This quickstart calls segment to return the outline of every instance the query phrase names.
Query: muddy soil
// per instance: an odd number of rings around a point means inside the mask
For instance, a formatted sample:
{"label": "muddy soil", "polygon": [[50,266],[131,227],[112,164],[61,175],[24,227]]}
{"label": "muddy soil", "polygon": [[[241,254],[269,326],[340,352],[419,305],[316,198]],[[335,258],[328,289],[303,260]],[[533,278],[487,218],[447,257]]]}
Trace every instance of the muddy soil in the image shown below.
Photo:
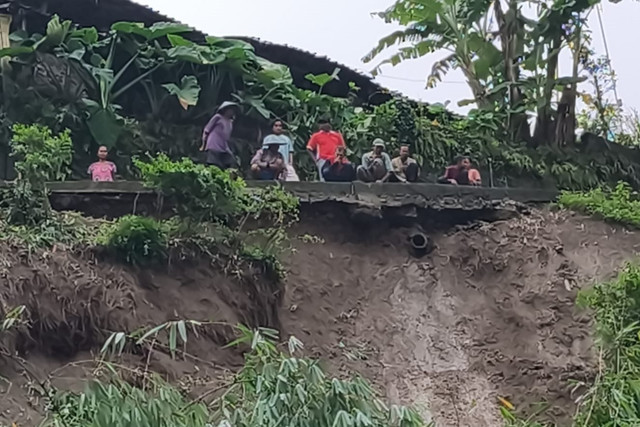
{"label": "muddy soil", "polygon": [[[309,354],[323,359],[328,369],[339,375],[357,370],[372,381],[393,402],[415,405],[438,426],[501,426],[497,398],[504,397],[529,414],[541,401],[550,404],[545,417],[563,424],[575,408],[569,379],[592,379],[594,371],[590,316],[575,307],[576,292],[582,287],[615,274],[625,260],[632,259],[640,244],[636,234],[577,216],[535,210],[528,216],[492,223],[479,223],[446,231],[426,230],[438,247],[419,260],[408,254],[407,229],[386,227],[358,228],[339,212],[332,216],[305,216],[291,233],[295,251],[284,260],[288,271],[284,301],[278,287],[260,280],[258,271],[241,272],[205,262],[151,270],[130,269],[80,254],[59,251],[31,254],[0,246],[0,300],[5,308],[25,303],[32,315],[30,328],[13,337],[12,347],[22,356],[15,360],[0,357],[0,422],[25,426],[36,425],[42,416],[43,400],[38,393],[39,383],[49,381],[65,389],[79,390],[95,366],[92,361],[106,338],[103,331],[135,330],[141,325],[156,325],[169,320],[188,319],[280,326],[284,337],[292,334],[304,341]],[[172,359],[167,352],[129,355],[120,363],[139,373],[147,367],[196,395],[217,386],[242,365],[242,356],[235,350],[222,350],[231,333],[226,327],[213,327],[198,338],[189,338],[188,357]]]}
{"label": "muddy soil", "polygon": [[280,304],[281,286],[260,277],[260,266],[245,264],[242,269],[224,272],[224,262],[206,261],[147,269],[129,268],[113,262],[100,261],[91,254],[60,251],[30,253],[19,248],[0,247],[0,310],[25,305],[28,323],[12,329],[10,335],[4,334],[0,347],[0,425],[16,422],[20,427],[37,425],[42,418],[44,402],[42,385],[49,383],[64,390],[80,391],[88,379],[94,375],[100,350],[108,336],[114,332],[132,332],[143,326],[151,327],[173,320],[186,319],[212,323],[198,328],[198,334],[188,331],[187,355],[179,353],[175,359],[171,357],[164,334],[151,354],[131,345],[123,358],[114,359],[132,379],[141,378],[145,372],[154,372],[196,396],[216,387],[242,365],[244,359],[238,349],[222,349],[234,336],[231,325],[239,324],[278,327],[277,310]]}
{"label": "muddy soil", "polygon": [[429,231],[438,248],[421,259],[412,258],[407,249],[407,230],[348,228],[341,219],[306,221],[297,231],[296,250],[287,263],[290,269],[282,317],[285,331],[302,339],[313,354],[326,360],[339,373],[356,369],[372,379],[393,402],[416,405],[439,426],[501,426],[497,397],[505,398],[528,414],[546,402],[545,418],[565,425],[575,408],[576,391],[572,396],[570,380],[590,379],[594,373],[590,317],[574,305],[578,289],[613,275],[625,261],[633,258],[640,245],[637,234],[570,214],[534,210],[530,215],[506,221],[461,227],[447,232]]}

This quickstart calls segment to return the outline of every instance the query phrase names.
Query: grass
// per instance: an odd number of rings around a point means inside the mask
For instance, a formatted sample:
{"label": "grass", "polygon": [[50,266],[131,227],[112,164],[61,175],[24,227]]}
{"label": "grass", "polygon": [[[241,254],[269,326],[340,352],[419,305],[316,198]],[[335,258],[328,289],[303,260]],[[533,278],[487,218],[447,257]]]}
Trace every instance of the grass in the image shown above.
{"label": "grass", "polygon": [[608,190],[599,188],[586,192],[562,192],[558,199],[558,204],[564,208],[595,216],[599,218],[612,221],[636,228],[640,228],[640,202],[636,192],[632,191],[631,187],[625,183],[620,183],[612,190]]}

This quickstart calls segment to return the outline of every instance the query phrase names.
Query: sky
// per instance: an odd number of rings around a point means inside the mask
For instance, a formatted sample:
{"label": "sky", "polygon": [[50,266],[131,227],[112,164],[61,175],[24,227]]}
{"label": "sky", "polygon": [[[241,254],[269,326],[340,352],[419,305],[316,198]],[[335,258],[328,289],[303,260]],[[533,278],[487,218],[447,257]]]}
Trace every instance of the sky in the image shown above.
{"label": "sky", "polygon": [[[385,10],[394,0],[205,0],[134,0],[211,35],[220,36],[251,36],[267,41],[297,47],[332,59],[355,69],[368,73],[374,68],[374,63],[364,64],[361,59],[381,38],[398,28],[386,23],[371,13]],[[636,71],[640,66],[640,1],[626,0],[614,5],[605,0],[602,5],[602,21],[613,67],[618,76],[617,91],[625,110],[635,109],[640,110],[640,77]],[[436,88],[425,89],[425,80],[431,69],[432,64],[444,55],[433,54],[426,57],[402,63],[394,67],[384,66],[382,72],[376,79],[382,86],[399,91],[412,98],[432,103],[450,101],[449,108],[463,113],[467,108],[458,107],[456,102],[472,97],[461,71],[450,72]],[[593,47],[600,55],[605,53],[602,34],[596,11],[590,15],[589,24],[593,38]],[[560,65],[560,72],[570,73],[570,61],[566,58]]]}

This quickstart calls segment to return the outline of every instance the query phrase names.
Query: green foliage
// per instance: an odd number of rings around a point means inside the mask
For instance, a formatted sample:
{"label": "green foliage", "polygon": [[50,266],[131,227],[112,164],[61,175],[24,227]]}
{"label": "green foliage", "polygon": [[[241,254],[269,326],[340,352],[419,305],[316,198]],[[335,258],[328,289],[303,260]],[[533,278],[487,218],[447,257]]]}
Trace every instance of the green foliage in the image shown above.
{"label": "green foliage", "polygon": [[256,219],[264,220],[264,222],[279,226],[286,226],[298,220],[299,205],[299,201],[297,197],[283,189],[281,186],[273,185],[264,188],[256,189],[246,188],[246,210]]}
{"label": "green foliage", "polygon": [[593,310],[596,324],[596,335],[599,352],[599,371],[594,383],[580,399],[580,409],[575,421],[576,425],[588,427],[640,425],[640,390],[637,382],[640,377],[640,266],[633,264],[628,264],[616,279],[608,283],[600,283],[580,295],[579,302]]}
{"label": "green foliage", "polygon": [[50,400],[48,407],[49,415],[43,424],[44,427],[202,427],[208,426],[209,415],[205,405],[195,402],[190,402],[175,388],[156,377],[149,381],[145,389],[136,388],[114,375],[109,382],[92,381],[81,394],[67,393],[56,393]]}
{"label": "green foliage", "polygon": [[[243,345],[251,348],[245,357],[245,364],[229,385],[223,388],[224,393],[209,404],[199,400],[190,400],[176,389],[155,376],[144,377],[144,387],[138,388],[122,380],[115,367],[109,364],[103,364],[109,375],[103,381],[93,380],[82,393],[57,392],[50,395],[47,409],[49,414],[43,425],[47,427],[81,427],[186,426],[190,427],[227,426],[248,427],[305,426],[322,427],[345,426],[415,427],[426,425],[413,409],[396,406],[389,407],[383,403],[365,380],[358,377],[348,380],[332,379],[323,371],[318,362],[298,355],[303,344],[292,336],[289,340],[287,353],[281,352],[275,343],[278,337],[277,331],[264,328],[254,331],[238,325],[239,338],[227,346]],[[137,338],[138,345],[152,339],[155,344],[159,333],[166,332],[174,352],[180,340],[186,344],[188,326],[201,326],[200,322],[174,321],[150,329]],[[127,337],[123,332],[109,336],[102,353],[111,352],[121,354]],[[152,344],[148,351],[154,351]]]}
{"label": "green foliage", "polygon": [[15,160],[15,169],[18,175],[16,182],[5,194],[6,214],[8,221],[12,224],[19,225],[36,226],[51,217],[51,213],[45,183],[51,180],[63,180],[68,174],[72,156],[72,143],[68,130],[56,136],[52,135],[51,130],[42,126],[17,124],[13,126],[13,136],[11,140],[12,156]]}
{"label": "green foliage", "polygon": [[[462,71],[473,95],[473,99],[460,101],[459,105],[475,104],[484,111],[503,111],[507,117],[499,126],[510,142],[560,146],[574,142],[575,114],[564,115],[563,109],[575,104],[576,86],[587,78],[580,74],[587,67],[586,60],[590,53],[584,46],[589,42],[585,37],[586,18],[599,1],[543,1],[538,8],[525,14],[517,0],[502,2],[459,0],[450,1],[434,0],[427,5],[420,0],[396,0],[393,5],[378,15],[387,22],[399,24],[402,28],[383,38],[364,60],[369,62],[395,44],[399,49],[374,69],[375,74],[383,64],[393,65],[437,52],[446,52],[446,57],[435,63],[427,80],[427,87],[435,86],[449,70],[458,69]],[[558,60],[563,50],[573,56],[574,66],[570,75],[558,76]],[[527,120],[528,114],[537,116],[535,131],[531,133]]]}
{"label": "green foliage", "polygon": [[251,346],[251,351],[246,355],[245,366],[236,376],[234,383],[217,404],[216,420],[226,425],[241,427],[265,426],[270,427],[281,425],[319,427],[346,426],[423,426],[424,422],[416,412],[408,408],[393,406],[389,408],[380,400],[367,382],[361,378],[346,380],[328,377],[316,361],[296,356],[302,348],[302,343],[293,337],[289,339],[288,353],[281,352],[272,341],[276,337],[277,331],[252,332],[241,327],[242,336],[233,344],[245,343]]}
{"label": "green foliage", "polygon": [[559,205],[566,208],[597,216],[604,219],[610,220],[638,228],[640,228],[640,201],[627,183],[620,183],[611,191],[604,190],[600,188],[585,192],[564,192],[559,196],[558,201]]}
{"label": "green foliage", "polygon": [[192,218],[197,221],[220,221],[227,222],[243,211],[244,206],[243,193],[245,186],[242,180],[232,178],[227,171],[222,171],[218,168],[195,163],[188,159],[183,159],[177,162],[173,162],[164,154],[159,154],[148,162],[134,160],[136,167],[140,170],[145,184],[157,190],[166,197],[175,202],[175,211],[182,218]]}
{"label": "green foliage", "polygon": [[117,219],[115,223],[103,225],[97,239],[97,243],[108,249],[112,254],[126,262],[138,265],[142,265],[165,260],[168,247],[168,237],[166,228],[164,224],[152,218],[133,215],[128,215]]}

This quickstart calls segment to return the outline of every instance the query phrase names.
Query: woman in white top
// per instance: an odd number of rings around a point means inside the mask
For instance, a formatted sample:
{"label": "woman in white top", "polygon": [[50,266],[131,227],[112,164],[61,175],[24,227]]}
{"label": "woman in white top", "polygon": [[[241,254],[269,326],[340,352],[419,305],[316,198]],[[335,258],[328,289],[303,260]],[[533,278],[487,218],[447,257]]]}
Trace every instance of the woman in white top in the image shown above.
{"label": "woman in white top", "polygon": [[293,166],[293,151],[294,149],[292,140],[288,136],[284,134],[284,122],[278,119],[273,122],[272,129],[272,133],[264,138],[263,145],[264,148],[271,144],[275,144],[279,145],[279,150],[285,160],[286,168],[285,181],[299,181],[299,178]]}

